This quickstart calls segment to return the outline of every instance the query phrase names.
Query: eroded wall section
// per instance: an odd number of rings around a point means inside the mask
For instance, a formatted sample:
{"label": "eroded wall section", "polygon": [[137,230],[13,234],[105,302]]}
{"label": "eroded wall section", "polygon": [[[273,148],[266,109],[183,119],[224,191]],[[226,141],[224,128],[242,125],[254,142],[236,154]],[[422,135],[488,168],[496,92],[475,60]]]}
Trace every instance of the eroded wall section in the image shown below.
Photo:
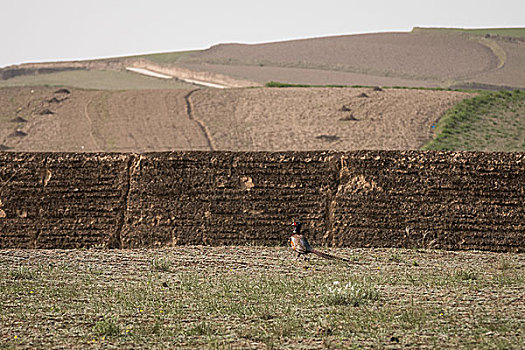
{"label": "eroded wall section", "polygon": [[120,230],[122,225],[128,179],[128,166],[129,156],[120,154],[31,153],[0,153],[0,247],[35,248],[75,248],[97,246],[120,247]]}

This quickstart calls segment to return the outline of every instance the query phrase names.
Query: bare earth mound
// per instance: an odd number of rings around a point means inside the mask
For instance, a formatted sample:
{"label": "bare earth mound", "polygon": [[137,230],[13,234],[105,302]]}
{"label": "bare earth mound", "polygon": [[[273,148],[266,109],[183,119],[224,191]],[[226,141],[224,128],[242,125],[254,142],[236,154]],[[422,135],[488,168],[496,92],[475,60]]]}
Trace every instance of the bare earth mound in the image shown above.
{"label": "bare earth mound", "polygon": [[273,89],[267,88],[215,90],[217,89],[105,91],[70,89],[68,93],[58,92],[57,88],[0,88],[0,143],[5,150],[22,151],[105,151],[138,152],[174,150],[233,150],[242,151],[265,150],[312,150],[321,149],[344,150],[367,149],[418,149],[432,137],[432,126],[446,110],[471,94],[455,92],[411,90],[337,89],[324,88],[304,89]]}

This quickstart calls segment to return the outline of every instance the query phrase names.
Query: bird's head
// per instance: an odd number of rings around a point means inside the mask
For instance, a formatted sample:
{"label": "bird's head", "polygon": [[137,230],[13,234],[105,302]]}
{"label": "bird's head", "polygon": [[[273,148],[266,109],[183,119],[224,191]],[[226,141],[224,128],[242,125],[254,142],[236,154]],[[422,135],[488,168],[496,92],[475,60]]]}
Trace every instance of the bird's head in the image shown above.
{"label": "bird's head", "polygon": [[301,230],[302,223],[294,220],[293,225],[294,228],[293,231],[294,234],[300,234]]}

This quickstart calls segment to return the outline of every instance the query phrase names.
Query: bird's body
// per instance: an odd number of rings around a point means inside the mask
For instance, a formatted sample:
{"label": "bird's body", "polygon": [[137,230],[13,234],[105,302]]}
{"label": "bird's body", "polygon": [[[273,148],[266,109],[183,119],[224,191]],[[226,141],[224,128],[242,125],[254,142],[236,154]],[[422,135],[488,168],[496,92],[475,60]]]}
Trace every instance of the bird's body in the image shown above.
{"label": "bird's body", "polygon": [[292,235],[290,238],[290,244],[293,250],[298,253],[298,257],[311,253],[323,258],[328,259],[337,259],[336,257],[316,250],[312,248],[305,236],[301,233],[301,229],[302,223],[293,221],[294,230]]}
{"label": "bird's body", "polygon": [[312,249],[309,243],[305,237],[301,234],[293,234],[290,238],[290,243],[291,245],[293,250],[297,252],[299,255],[303,254],[307,254],[312,252]]}

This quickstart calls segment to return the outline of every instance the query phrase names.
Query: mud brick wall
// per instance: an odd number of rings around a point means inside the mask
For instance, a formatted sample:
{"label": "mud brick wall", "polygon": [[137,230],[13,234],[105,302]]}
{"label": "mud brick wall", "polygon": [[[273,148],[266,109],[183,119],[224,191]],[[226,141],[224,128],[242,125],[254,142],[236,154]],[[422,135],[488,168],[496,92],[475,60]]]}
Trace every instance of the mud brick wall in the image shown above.
{"label": "mud brick wall", "polygon": [[327,231],[325,220],[327,200],[337,175],[337,157],[333,154],[319,152],[281,153],[176,152],[141,155],[132,164],[132,183],[130,188],[125,229],[121,234],[124,247],[135,247],[147,245],[178,244],[206,244],[213,245],[236,244],[261,244],[272,245],[285,243],[288,239],[292,221],[296,218],[308,222],[309,234],[312,240],[321,242]]}
{"label": "mud brick wall", "polygon": [[374,151],[375,152],[346,152],[342,157],[338,188],[331,215],[333,220],[332,245],[339,246],[347,245],[385,247],[432,247],[448,249],[475,249],[501,251],[523,251],[525,247],[525,155],[506,153],[434,152],[418,152]]}
{"label": "mud brick wall", "polygon": [[309,239],[316,245],[367,247],[420,247],[454,249],[475,249],[525,252],[525,154],[456,152],[385,151],[341,152],[173,152],[141,154],[0,153],[0,247],[41,248],[67,248],[99,246],[127,248],[173,244],[240,244],[279,245],[285,243],[291,231],[292,219],[303,220]]}
{"label": "mud brick wall", "polygon": [[0,247],[41,248],[73,248],[99,245],[113,247],[120,246],[120,229],[122,225],[128,182],[128,156],[113,154],[31,153],[0,153]]}

